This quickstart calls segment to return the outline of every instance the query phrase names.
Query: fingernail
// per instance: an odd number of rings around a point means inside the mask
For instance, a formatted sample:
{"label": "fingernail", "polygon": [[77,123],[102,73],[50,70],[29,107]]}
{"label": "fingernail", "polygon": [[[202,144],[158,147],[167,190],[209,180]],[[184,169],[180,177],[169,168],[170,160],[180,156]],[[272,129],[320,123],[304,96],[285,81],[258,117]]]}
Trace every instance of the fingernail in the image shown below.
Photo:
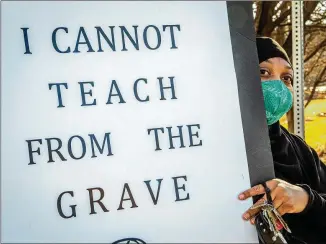
{"label": "fingernail", "polygon": [[240,200],[244,200],[245,197],[244,194],[240,194],[239,197]]}
{"label": "fingernail", "polygon": [[283,228],[283,226],[279,220],[276,221],[276,226],[277,230],[282,230]]}
{"label": "fingernail", "polygon": [[248,213],[244,213],[246,214],[243,214],[243,218],[244,220],[248,220],[250,216]]}
{"label": "fingernail", "polygon": [[250,221],[253,226],[255,223],[255,218],[252,218]]}

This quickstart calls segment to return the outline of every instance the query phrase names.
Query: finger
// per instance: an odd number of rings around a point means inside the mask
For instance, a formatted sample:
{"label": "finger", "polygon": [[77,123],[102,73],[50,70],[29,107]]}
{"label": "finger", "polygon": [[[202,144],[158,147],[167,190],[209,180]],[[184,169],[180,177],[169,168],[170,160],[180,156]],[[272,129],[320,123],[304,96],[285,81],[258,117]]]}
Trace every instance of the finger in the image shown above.
{"label": "finger", "polygon": [[275,209],[277,209],[284,203],[282,199],[280,198],[275,198],[273,202],[273,205]]}
{"label": "finger", "polygon": [[254,217],[250,219],[250,222],[253,226],[255,223],[255,217]]}
{"label": "finger", "polygon": [[265,201],[266,201],[266,195],[263,196],[265,197],[260,198],[256,203],[243,214],[243,219],[245,220],[249,220],[255,216],[261,209],[262,208],[256,207],[261,204]]}
{"label": "finger", "polygon": [[242,200],[248,199],[250,197],[263,194],[265,193],[265,189],[264,189],[263,185],[259,184],[260,185],[257,185],[243,192],[239,195],[239,199]]}
{"label": "finger", "polygon": [[[265,190],[262,184],[259,184],[243,192],[238,196],[240,200],[245,200],[249,198],[250,197],[260,195],[265,193]],[[277,186],[278,182],[274,180],[271,180],[266,182],[266,186],[272,191]]]}
{"label": "finger", "polygon": [[282,216],[287,213],[290,213],[291,208],[285,204],[283,204],[278,208],[277,209],[277,210],[281,216]]}
{"label": "finger", "polygon": [[273,205],[275,209],[277,209],[282,205],[284,201],[283,192],[279,187],[276,187],[271,193],[271,197],[273,201]]}

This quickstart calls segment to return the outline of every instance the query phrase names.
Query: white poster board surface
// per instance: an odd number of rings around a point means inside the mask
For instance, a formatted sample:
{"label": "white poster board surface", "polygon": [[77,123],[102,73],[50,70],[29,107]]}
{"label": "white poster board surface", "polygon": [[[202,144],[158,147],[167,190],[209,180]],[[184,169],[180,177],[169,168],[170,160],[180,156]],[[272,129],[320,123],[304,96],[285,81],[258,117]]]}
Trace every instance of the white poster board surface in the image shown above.
{"label": "white poster board surface", "polygon": [[233,61],[226,6],[225,2],[42,2],[3,2],[1,26],[1,188],[2,242],[97,242],[110,243],[125,238],[138,238],[147,243],[168,242],[257,242],[255,228],[241,219],[241,214],[251,205],[251,201],[239,202],[237,194],[250,186],[236,79]]}

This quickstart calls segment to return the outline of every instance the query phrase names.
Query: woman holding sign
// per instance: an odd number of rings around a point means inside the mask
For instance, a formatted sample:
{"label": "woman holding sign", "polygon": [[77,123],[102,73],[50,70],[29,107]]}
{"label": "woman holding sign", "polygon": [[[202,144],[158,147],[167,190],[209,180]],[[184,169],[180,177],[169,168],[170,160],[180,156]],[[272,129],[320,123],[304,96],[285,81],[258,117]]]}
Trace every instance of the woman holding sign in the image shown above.
{"label": "woman holding sign", "polygon": [[256,224],[258,231],[262,233],[268,232],[268,228],[261,230],[259,226],[272,225],[277,231],[270,231],[273,235],[272,241],[277,240],[277,235],[275,235],[278,231],[286,235],[279,238],[284,241],[296,243],[303,242],[311,243],[326,242],[326,166],[318,157],[317,153],[310,147],[299,137],[290,133],[283,127],[279,124],[279,119],[289,111],[292,106],[293,80],[293,71],[289,57],[281,46],[271,38],[261,37],[256,39],[260,68],[260,72],[267,120],[274,164],[276,178],[253,187],[239,194],[239,199],[242,200],[261,195],[262,197],[248,210],[243,215],[243,219]]}

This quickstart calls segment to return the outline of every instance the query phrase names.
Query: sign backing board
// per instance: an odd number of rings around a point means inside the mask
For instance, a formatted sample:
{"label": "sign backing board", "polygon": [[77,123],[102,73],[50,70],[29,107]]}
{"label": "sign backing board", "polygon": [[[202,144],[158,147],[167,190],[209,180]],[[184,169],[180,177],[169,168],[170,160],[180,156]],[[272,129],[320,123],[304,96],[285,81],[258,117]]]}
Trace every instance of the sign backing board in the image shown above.
{"label": "sign backing board", "polygon": [[[253,40],[239,41],[251,20],[248,16],[248,6],[239,4],[228,5],[223,2],[2,2],[1,7],[1,192],[2,242],[101,242],[109,243],[126,238],[138,238],[148,243],[162,242],[257,242],[255,228],[241,220],[241,214],[251,205],[251,201],[239,202],[237,194],[250,186],[250,174],[252,183],[272,176],[259,80],[256,75],[244,81],[245,60],[253,59],[249,71],[258,72]],[[249,120],[245,110],[257,111],[257,121],[250,124],[260,126],[261,139],[249,139]],[[241,87],[253,88],[258,94],[249,97],[256,104],[248,105],[247,93]],[[242,11],[247,18],[241,25],[234,19],[234,12]],[[261,155],[267,159],[262,165],[257,163]],[[246,57],[246,47],[254,51]]]}

